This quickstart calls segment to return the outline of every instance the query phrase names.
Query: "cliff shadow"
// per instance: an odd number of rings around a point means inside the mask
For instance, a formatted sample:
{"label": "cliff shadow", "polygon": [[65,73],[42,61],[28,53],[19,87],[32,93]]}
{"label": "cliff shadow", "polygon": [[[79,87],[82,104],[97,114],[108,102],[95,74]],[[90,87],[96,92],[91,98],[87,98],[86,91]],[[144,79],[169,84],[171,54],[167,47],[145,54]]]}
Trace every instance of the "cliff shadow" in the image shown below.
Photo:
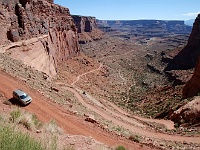
{"label": "cliff shadow", "polygon": [[168,63],[166,69],[165,67],[164,71],[179,70],[186,70],[194,68],[196,64],[198,58],[200,54],[200,48],[196,47],[189,46],[185,46],[173,59],[167,61],[166,63]]}

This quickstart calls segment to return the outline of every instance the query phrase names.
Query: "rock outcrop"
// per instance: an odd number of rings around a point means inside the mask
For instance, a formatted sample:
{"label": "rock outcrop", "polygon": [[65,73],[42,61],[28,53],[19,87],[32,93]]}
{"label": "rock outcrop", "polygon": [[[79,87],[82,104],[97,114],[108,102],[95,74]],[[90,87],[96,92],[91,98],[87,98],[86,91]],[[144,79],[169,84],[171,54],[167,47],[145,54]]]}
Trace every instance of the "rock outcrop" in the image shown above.
{"label": "rock outcrop", "polygon": [[194,73],[192,77],[186,84],[183,89],[183,98],[186,98],[191,97],[195,95],[199,92],[200,92],[200,56],[197,62],[197,65],[196,65]]}
{"label": "rock outcrop", "polygon": [[91,41],[101,39],[102,37],[103,32],[102,31],[98,29],[96,22],[96,18],[94,17],[87,16],[89,17],[83,16],[74,15],[72,16],[76,25],[77,30],[79,39],[79,43],[83,44],[88,42]]}
{"label": "rock outcrop", "polygon": [[187,124],[189,125],[196,124],[200,123],[200,97],[195,97],[194,100],[185,105],[177,110],[170,116],[171,120],[172,120],[180,125],[183,124]]}
{"label": "rock outcrop", "polygon": [[195,20],[194,24],[193,25],[192,31],[188,40],[188,44],[171,60],[165,70],[167,71],[174,70],[184,70],[194,68],[196,64],[198,58],[200,54],[200,13]]}
{"label": "rock outcrop", "polygon": [[[191,68],[195,66],[194,74],[193,74],[191,78],[186,84],[183,89],[182,94],[183,98],[193,97],[193,96],[197,95],[200,91],[200,14],[199,14],[196,19],[193,27],[192,32],[189,38],[187,46],[181,51],[179,53],[174,59],[174,62],[168,66],[171,70],[174,67],[179,67],[174,69],[187,69]],[[199,124],[200,122],[200,97],[195,97],[192,101],[185,105],[181,107],[172,114],[170,118],[174,121],[180,125],[180,124],[187,125]],[[173,66],[173,63],[177,63],[177,65]]]}
{"label": "rock outcrop", "polygon": [[[188,64],[193,66],[196,62],[195,70],[194,73],[192,77],[186,84],[183,90],[183,96],[184,98],[191,97],[198,93],[200,90],[200,14],[199,14],[196,19],[194,24],[192,32],[188,42],[188,45],[190,49],[191,50],[187,52],[189,53],[184,52],[188,55],[187,62],[189,61],[190,64]],[[195,60],[199,59],[198,60],[198,61]]]}
{"label": "rock outcrop", "polygon": [[[16,50],[14,46],[9,48],[12,57],[23,61],[27,64],[41,71],[45,70],[50,76],[54,76],[56,73],[56,69],[58,64],[71,57],[78,55],[79,53],[78,37],[77,34],[76,27],[68,9],[55,4],[53,4],[53,0],[0,0],[0,25],[4,27],[0,29],[0,33],[1,39],[0,43],[1,47],[8,47],[12,44],[18,42],[23,41],[23,47],[17,49]],[[51,66],[51,71],[46,71],[50,69],[46,69]],[[38,40],[30,40],[36,38]],[[44,61],[41,60],[45,57]],[[45,63],[48,61],[50,63]],[[42,56],[39,55],[42,54]]]}

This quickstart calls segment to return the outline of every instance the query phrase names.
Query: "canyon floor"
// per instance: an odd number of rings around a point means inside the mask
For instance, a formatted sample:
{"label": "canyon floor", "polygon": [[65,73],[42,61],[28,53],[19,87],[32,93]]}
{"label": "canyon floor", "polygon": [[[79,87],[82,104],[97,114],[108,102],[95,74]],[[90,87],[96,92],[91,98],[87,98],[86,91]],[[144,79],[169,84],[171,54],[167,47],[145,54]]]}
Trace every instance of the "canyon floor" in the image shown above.
{"label": "canyon floor", "polygon": [[[131,90],[131,87],[135,87],[134,93],[139,96],[143,96],[147,93],[147,89],[141,86],[141,84],[146,85],[150,88],[155,87],[160,87],[169,83],[166,76],[150,71],[146,67],[150,60],[154,60],[150,62],[158,62],[160,53],[167,48],[173,49],[186,43],[180,43],[172,42],[158,38],[152,38],[144,40],[139,38],[135,38],[127,39],[112,35],[105,35],[103,39],[81,45],[82,53],[78,56],[68,60],[59,67],[57,76],[54,78],[47,78],[45,74],[25,65],[20,61],[11,58],[9,53],[0,54],[0,63],[1,69],[0,73],[1,111],[7,113],[12,109],[12,106],[8,106],[2,103],[12,98],[12,91],[19,88],[29,93],[33,100],[31,104],[22,108],[36,115],[43,122],[47,122],[53,119],[63,129],[65,134],[91,137],[92,141],[84,140],[78,141],[74,136],[73,142],[62,139],[65,145],[72,144],[75,149],[84,149],[113,149],[121,144],[129,150],[136,149],[146,150],[151,149],[200,149],[200,135],[198,129],[193,129],[175,128],[173,122],[169,120],[148,118],[144,117],[149,114],[144,114],[141,110],[137,109],[133,110],[133,106],[126,104],[126,100],[123,101],[123,94]],[[159,63],[158,68],[162,70],[163,65]],[[93,121],[86,121],[88,117]]]}

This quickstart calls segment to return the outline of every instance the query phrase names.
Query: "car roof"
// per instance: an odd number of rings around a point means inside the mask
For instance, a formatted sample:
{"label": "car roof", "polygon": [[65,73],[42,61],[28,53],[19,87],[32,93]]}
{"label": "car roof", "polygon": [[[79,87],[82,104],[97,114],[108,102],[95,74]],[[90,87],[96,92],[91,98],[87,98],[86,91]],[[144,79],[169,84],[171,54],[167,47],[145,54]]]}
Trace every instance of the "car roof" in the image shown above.
{"label": "car roof", "polygon": [[20,89],[18,89],[14,91],[16,93],[20,96],[27,94],[26,93]]}

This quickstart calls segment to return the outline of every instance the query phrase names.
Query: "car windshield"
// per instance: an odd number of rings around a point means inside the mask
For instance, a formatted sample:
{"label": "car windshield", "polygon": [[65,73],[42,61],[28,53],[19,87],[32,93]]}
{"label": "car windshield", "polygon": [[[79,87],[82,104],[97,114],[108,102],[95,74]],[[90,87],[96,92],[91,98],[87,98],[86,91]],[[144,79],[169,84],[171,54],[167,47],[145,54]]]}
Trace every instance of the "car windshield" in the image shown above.
{"label": "car windshield", "polygon": [[20,96],[21,99],[24,99],[29,96],[26,94]]}

